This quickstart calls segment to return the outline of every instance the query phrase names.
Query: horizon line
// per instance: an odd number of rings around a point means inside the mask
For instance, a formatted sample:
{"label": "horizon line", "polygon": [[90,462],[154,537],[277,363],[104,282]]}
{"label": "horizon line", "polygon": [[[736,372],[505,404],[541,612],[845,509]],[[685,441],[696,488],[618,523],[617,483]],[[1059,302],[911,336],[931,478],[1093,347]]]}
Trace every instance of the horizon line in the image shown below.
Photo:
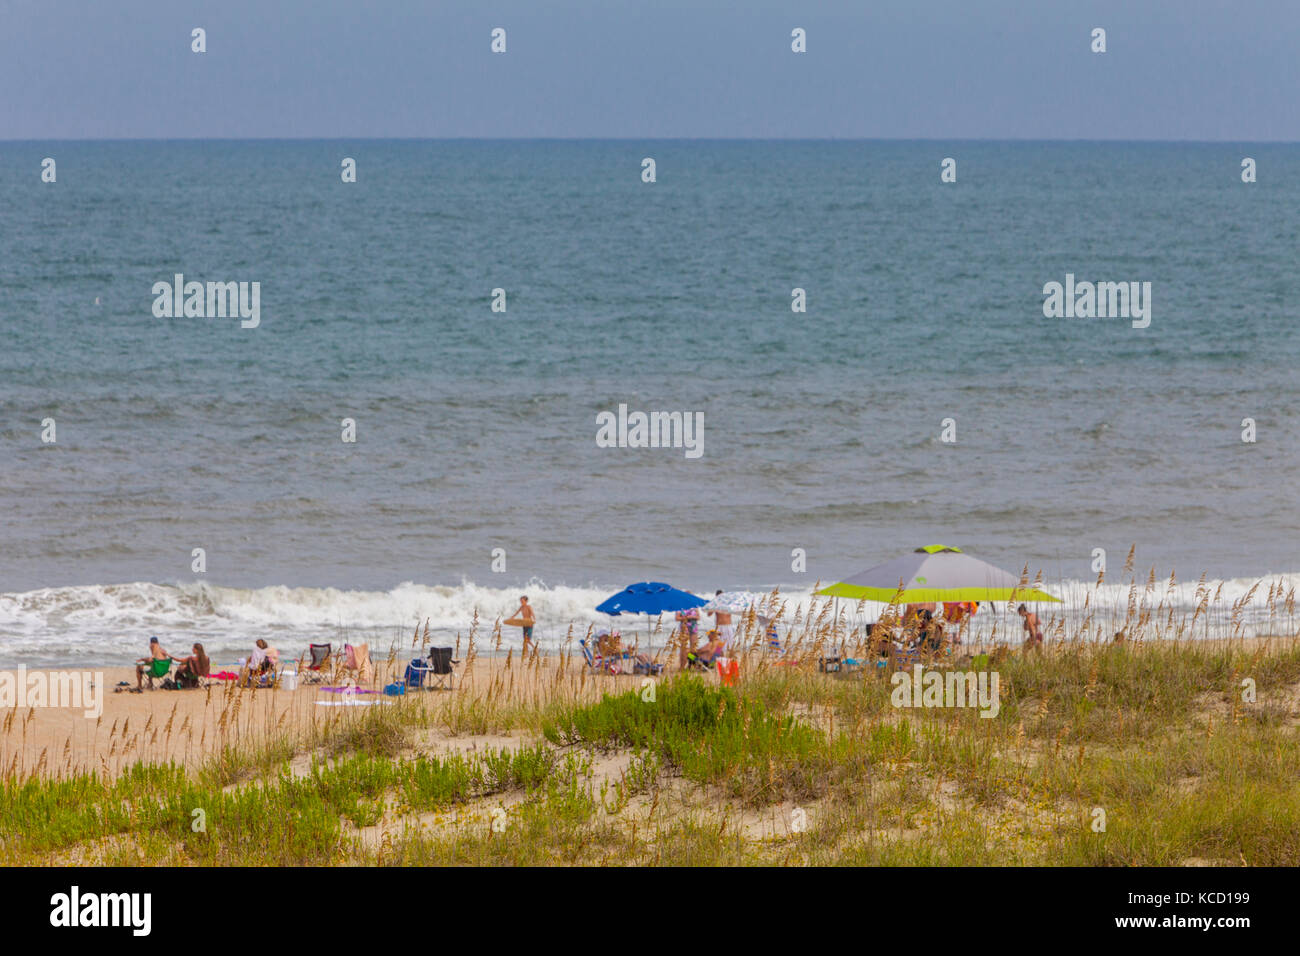
{"label": "horizon line", "polygon": [[1270,139],[1159,139],[1030,137],[923,137],[757,136],[410,136],[244,136],[74,137],[66,136],[42,137],[0,137],[0,144],[60,142],[95,143],[158,142],[326,142],[337,141],[360,142],[771,142],[894,143],[915,142],[938,143],[1079,143],[1193,145],[1298,145],[1300,140]]}

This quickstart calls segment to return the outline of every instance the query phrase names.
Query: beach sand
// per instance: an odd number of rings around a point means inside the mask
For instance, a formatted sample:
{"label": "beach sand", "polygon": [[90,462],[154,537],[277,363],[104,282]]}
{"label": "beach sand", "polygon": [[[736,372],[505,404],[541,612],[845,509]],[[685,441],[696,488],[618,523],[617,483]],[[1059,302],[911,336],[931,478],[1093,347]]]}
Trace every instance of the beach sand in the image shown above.
{"label": "beach sand", "polygon": [[[93,669],[103,713],[88,716],[84,707],[0,707],[0,772],[11,779],[29,776],[61,777],[80,772],[101,772],[113,778],[134,763],[174,762],[195,770],[230,748],[248,751],[288,738],[300,751],[376,707],[402,706],[404,719],[431,728],[424,738],[449,744],[457,736],[449,731],[448,708],[471,710],[477,705],[506,702],[533,709],[558,700],[597,700],[602,694],[642,688],[645,677],[589,672],[580,653],[541,652],[524,663],[515,655],[481,656],[456,668],[453,690],[427,690],[392,699],[381,694],[347,695],[327,692],[314,685],[299,685],[296,690],[239,688],[232,682],[186,691],[146,690],[142,693],[113,692],[119,680],[135,685],[134,667]],[[1277,637],[1194,642],[1196,646],[1227,645],[1264,654],[1293,645],[1295,638]],[[375,663],[375,677],[366,687],[376,690],[398,677],[406,662]],[[773,662],[762,650],[740,655],[742,675]],[[815,671],[817,652],[801,654],[801,666]],[[1071,645],[1049,645],[1044,654],[1064,653]],[[959,659],[988,648],[965,647],[957,654]],[[675,660],[676,653],[660,653],[659,659]],[[670,663],[664,674],[670,677],[676,667]],[[31,670],[27,677],[51,672]],[[1140,654],[1142,644],[1129,647]],[[707,678],[719,680],[715,670]]]}

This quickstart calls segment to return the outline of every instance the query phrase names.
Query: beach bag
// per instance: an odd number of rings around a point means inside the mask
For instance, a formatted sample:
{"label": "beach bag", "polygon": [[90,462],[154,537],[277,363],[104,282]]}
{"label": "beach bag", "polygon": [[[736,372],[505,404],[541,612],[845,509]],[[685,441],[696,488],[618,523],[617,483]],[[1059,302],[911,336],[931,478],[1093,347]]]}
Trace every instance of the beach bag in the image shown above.
{"label": "beach bag", "polygon": [[389,696],[404,696],[406,689],[405,683],[401,682],[395,682],[384,687],[384,693]]}

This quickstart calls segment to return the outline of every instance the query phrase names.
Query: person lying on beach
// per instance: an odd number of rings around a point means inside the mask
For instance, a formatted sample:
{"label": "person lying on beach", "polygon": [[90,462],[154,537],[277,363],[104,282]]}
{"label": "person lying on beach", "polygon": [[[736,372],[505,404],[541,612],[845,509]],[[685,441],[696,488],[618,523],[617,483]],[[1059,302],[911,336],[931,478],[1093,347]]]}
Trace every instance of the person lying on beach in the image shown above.
{"label": "person lying on beach", "polygon": [[155,636],[150,638],[150,657],[137,659],[136,663],[137,685],[137,693],[143,690],[143,680],[147,677],[151,690],[153,686],[153,677],[166,677],[170,669],[173,658],[162,648],[158,638]]}
{"label": "person lying on beach", "polygon": [[195,643],[192,647],[192,654],[183,660],[177,670],[175,677],[175,681],[178,688],[190,688],[198,686],[201,678],[207,678],[210,674],[210,662],[201,643]]}
{"label": "person lying on beach", "polygon": [[1025,604],[1020,604],[1016,612],[1023,618],[1023,625],[1026,635],[1025,648],[1030,649],[1041,650],[1043,639],[1041,624],[1037,615],[1029,611]]}

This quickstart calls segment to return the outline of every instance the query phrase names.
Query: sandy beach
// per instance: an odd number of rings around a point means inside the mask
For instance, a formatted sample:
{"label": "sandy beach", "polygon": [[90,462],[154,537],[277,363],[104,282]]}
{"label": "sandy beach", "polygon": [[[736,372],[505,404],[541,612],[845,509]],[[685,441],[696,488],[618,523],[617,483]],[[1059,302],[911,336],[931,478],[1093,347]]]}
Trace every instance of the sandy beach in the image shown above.
{"label": "sandy beach", "polygon": [[[96,697],[88,694],[81,707],[30,706],[0,708],[0,766],[10,779],[29,776],[59,777],[82,772],[99,772],[113,778],[133,764],[173,762],[194,771],[229,748],[246,753],[279,741],[310,750],[312,742],[340,729],[375,707],[399,707],[405,722],[431,728],[424,738],[433,744],[455,740],[453,715],[493,701],[539,709],[552,701],[588,701],[644,686],[644,676],[590,671],[577,651],[541,653],[523,663],[516,655],[480,656],[456,668],[452,690],[431,689],[390,698],[381,692],[385,684],[397,679],[406,662],[378,662],[366,693],[334,693],[321,688],[325,685],[299,684],[295,690],[241,688],[234,682],[213,682],[206,688],[179,691],[155,689],[136,694],[116,686],[121,680],[134,687],[135,667],[93,669]],[[1295,646],[1295,636],[1186,642],[1199,648],[1236,649],[1264,656]],[[742,676],[773,666],[773,658],[757,650],[738,655]],[[797,654],[796,668],[816,673],[819,649]],[[947,665],[993,649],[973,646],[962,648]],[[1073,644],[1048,644],[1045,655],[1068,653]],[[717,671],[707,671],[707,680],[718,683]],[[26,675],[52,675],[52,671],[30,670]],[[671,662],[662,676],[669,677],[677,670]],[[1145,645],[1130,647],[1139,654]]]}

